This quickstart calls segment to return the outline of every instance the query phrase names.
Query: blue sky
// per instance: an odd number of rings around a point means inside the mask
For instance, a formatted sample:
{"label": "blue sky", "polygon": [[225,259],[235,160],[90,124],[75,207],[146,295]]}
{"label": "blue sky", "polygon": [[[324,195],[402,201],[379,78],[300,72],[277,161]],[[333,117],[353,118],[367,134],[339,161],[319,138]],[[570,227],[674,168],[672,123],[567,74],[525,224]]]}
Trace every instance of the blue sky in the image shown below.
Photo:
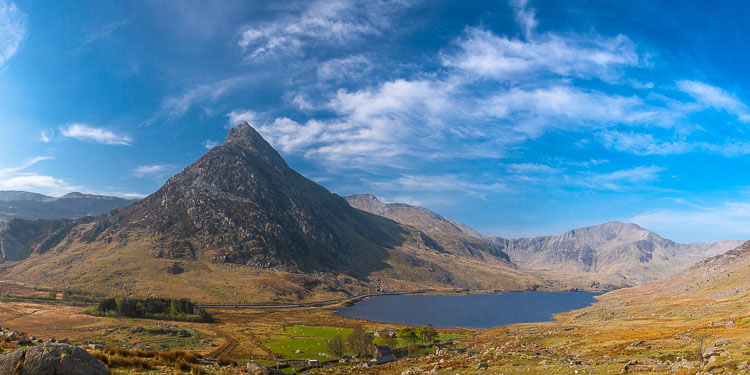
{"label": "blue sky", "polygon": [[247,120],[280,151],[292,167],[340,195],[370,192],[383,199],[425,206],[486,233],[511,237],[552,233],[613,220],[634,222],[679,242],[750,238],[750,191],[748,130],[750,119],[748,27],[743,16],[750,11],[748,3],[559,1],[464,2],[392,0],[365,1],[235,2],[231,1],[57,2],[0,0],[0,190],[24,190],[56,195],[79,191],[139,198],[156,190],[167,178],[222,141],[230,125]]}

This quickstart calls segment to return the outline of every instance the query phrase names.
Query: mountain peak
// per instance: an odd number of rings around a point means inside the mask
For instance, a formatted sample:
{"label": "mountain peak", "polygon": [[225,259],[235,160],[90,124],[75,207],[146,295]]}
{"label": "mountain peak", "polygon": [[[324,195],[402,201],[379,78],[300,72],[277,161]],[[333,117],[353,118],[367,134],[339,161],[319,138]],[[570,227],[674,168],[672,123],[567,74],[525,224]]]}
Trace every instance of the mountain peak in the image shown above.
{"label": "mountain peak", "polygon": [[258,131],[251,126],[248,122],[243,122],[230,130],[225,140],[225,143],[245,143],[254,146],[258,146],[262,145],[271,148],[270,143],[269,145],[258,132]]}

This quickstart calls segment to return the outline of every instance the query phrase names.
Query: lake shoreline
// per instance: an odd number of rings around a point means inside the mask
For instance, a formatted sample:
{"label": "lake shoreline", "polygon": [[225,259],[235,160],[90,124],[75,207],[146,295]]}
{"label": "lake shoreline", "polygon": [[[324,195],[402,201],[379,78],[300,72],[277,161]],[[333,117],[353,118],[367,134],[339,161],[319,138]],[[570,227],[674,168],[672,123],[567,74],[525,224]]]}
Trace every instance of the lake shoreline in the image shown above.
{"label": "lake shoreline", "polygon": [[355,303],[333,308],[337,316],[344,318],[358,319],[380,323],[419,326],[431,324],[438,328],[487,329],[522,323],[536,323],[554,321],[555,315],[587,307],[597,302],[602,293],[586,292],[507,292],[496,294],[455,294],[451,295],[423,294],[384,296],[376,296],[361,300]]}

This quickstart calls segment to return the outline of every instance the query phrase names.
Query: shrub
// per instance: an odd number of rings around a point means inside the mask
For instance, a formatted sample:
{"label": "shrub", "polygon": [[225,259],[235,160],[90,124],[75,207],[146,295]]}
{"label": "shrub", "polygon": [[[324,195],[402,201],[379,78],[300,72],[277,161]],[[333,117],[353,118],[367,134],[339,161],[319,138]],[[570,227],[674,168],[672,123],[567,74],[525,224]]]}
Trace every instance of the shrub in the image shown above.
{"label": "shrub", "polygon": [[235,367],[238,365],[236,361],[236,360],[224,356],[217,358],[217,363],[221,366],[230,366]]}

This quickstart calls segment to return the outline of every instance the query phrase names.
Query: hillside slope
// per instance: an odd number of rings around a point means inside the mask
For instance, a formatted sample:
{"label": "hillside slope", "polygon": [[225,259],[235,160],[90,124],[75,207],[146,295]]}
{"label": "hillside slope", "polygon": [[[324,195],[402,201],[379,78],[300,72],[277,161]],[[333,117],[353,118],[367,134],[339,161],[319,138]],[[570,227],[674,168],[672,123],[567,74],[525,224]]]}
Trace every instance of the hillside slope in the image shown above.
{"label": "hillside slope", "polygon": [[466,256],[476,256],[488,253],[500,258],[510,261],[510,259],[492,239],[479,233],[466,225],[444,217],[436,213],[424,208],[401,203],[393,203],[387,204],[380,201],[374,196],[369,194],[344,196],[351,206],[361,210],[393,220],[404,225],[411,226],[437,240],[442,247],[453,249]]}
{"label": "hillside slope", "polygon": [[134,200],[105,196],[77,193],[70,193],[60,197],[51,197],[39,194],[20,191],[0,191],[0,226],[14,218],[23,219],[72,219],[87,216],[93,216],[102,214],[114,209],[131,204]]}
{"label": "hillside slope", "polygon": [[514,267],[501,252],[476,251],[472,254],[414,228],[352,208],[345,200],[302,176],[287,166],[279,154],[247,123],[229,131],[226,141],[168,180],[163,187],[143,200],[101,216],[70,221],[34,221],[12,220],[0,234],[1,253],[10,255],[0,269],[9,278],[39,284],[64,285],[112,294],[119,293],[191,297],[206,301],[298,300],[380,290],[458,287],[515,290],[548,286],[543,281]]}

